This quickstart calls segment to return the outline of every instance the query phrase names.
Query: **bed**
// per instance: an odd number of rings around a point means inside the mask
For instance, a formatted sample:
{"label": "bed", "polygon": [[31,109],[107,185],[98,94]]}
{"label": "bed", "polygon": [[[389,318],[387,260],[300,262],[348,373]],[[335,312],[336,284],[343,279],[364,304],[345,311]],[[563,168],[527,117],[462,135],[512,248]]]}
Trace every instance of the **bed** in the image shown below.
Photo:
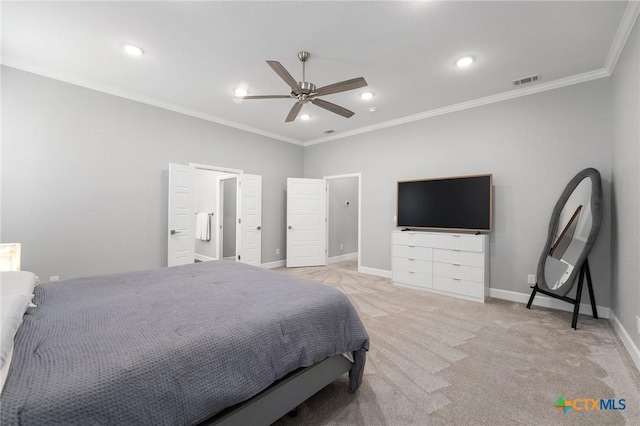
{"label": "bed", "polygon": [[360,385],[369,343],[368,336],[355,310],[343,293],[329,287],[252,266],[226,261],[212,261],[148,271],[74,279],[35,286],[32,308],[28,308],[15,337],[11,363],[1,397],[1,424],[128,424],[187,425],[205,423],[242,424],[254,419],[263,424],[271,423],[338,376],[349,370],[349,391],[354,392]]}

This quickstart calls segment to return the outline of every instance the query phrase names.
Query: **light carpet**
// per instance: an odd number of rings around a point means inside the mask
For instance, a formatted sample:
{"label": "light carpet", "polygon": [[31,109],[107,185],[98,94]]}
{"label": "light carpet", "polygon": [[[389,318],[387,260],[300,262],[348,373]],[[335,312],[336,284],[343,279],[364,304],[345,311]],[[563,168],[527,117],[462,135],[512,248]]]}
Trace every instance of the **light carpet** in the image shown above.
{"label": "light carpet", "polygon": [[[354,394],[348,394],[346,375],[319,392],[300,406],[296,418],[285,417],[277,422],[278,426],[305,425],[557,425],[640,425],[640,376],[608,320],[579,315],[578,330],[570,329],[571,313],[535,307],[528,311],[523,304],[491,298],[484,304],[393,286],[389,279],[358,273],[355,262],[343,262],[324,267],[280,268],[276,271],[323,283],[342,290],[353,303],[369,333],[371,342],[362,387]],[[569,401],[579,398],[625,400],[626,410],[570,410],[566,413],[555,407],[560,396]]]}

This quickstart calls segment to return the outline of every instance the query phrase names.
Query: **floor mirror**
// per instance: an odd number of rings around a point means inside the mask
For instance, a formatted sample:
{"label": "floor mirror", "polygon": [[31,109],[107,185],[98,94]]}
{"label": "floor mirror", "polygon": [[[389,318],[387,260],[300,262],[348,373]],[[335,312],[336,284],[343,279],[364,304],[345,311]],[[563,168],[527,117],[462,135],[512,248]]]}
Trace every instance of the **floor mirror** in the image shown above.
{"label": "floor mirror", "polygon": [[[554,207],[549,224],[547,239],[539,260],[536,277],[536,283],[532,288],[532,293],[526,308],[530,308],[538,292],[574,305],[571,327],[576,330],[583,285],[586,280],[589,293],[593,317],[598,319],[588,259],[588,255],[596,240],[602,220],[603,206],[602,188],[600,173],[595,168],[587,168],[578,173],[568,184]],[[566,296],[577,283],[575,299]]]}

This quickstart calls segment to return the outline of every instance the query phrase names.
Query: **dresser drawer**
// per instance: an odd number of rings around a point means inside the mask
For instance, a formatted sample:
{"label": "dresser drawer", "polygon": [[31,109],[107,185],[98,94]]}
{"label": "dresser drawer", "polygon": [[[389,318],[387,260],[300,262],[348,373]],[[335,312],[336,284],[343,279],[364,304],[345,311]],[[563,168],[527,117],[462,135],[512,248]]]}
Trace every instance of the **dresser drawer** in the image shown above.
{"label": "dresser drawer", "polygon": [[435,249],[433,251],[433,260],[436,262],[456,264],[484,268],[485,254],[481,252],[473,252],[453,250]]}
{"label": "dresser drawer", "polygon": [[403,258],[431,261],[432,259],[432,249],[427,247],[403,245],[398,245],[394,244],[392,247],[392,257]]}
{"label": "dresser drawer", "polygon": [[481,299],[483,299],[485,291],[484,285],[480,283],[447,277],[437,276],[433,276],[433,289]]}
{"label": "dresser drawer", "polygon": [[433,247],[436,240],[437,235],[429,233],[417,232],[405,231],[407,232],[392,232],[392,244],[399,245],[415,246],[426,247]]}
{"label": "dresser drawer", "polygon": [[432,247],[436,248],[456,250],[478,252],[484,252],[484,240],[481,236],[477,236],[458,234],[439,234],[433,236],[436,238]]}
{"label": "dresser drawer", "polygon": [[440,276],[448,278],[456,278],[467,281],[477,282],[482,284],[484,281],[484,268],[457,264],[434,262],[433,265],[433,276]]}
{"label": "dresser drawer", "polygon": [[392,277],[393,282],[421,287],[426,288],[432,288],[432,274],[428,273],[412,272],[408,270],[400,270],[394,269]]}
{"label": "dresser drawer", "polygon": [[431,261],[416,260],[404,258],[392,258],[392,267],[393,271],[406,271],[415,273],[432,274],[433,265]]}

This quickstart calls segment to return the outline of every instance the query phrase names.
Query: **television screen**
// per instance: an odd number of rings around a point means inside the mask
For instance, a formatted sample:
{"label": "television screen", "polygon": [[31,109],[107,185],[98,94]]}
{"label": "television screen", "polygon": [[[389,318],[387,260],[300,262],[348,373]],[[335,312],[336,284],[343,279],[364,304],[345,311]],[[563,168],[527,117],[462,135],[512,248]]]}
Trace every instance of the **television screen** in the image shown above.
{"label": "television screen", "polygon": [[397,226],[400,227],[489,232],[492,228],[492,174],[398,182]]}

